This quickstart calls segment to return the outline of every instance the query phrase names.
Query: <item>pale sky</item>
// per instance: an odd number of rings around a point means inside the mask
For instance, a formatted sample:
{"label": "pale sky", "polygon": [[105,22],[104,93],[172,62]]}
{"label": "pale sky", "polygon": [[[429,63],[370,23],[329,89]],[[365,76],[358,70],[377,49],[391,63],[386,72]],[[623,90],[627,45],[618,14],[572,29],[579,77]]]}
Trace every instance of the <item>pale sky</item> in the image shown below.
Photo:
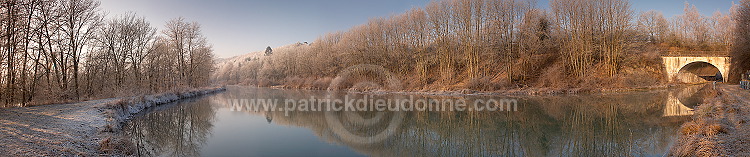
{"label": "pale sky", "polygon": [[[305,41],[311,42],[325,33],[337,31],[344,31],[356,25],[363,24],[370,18],[387,16],[401,13],[413,7],[422,7],[431,0],[101,0],[102,10],[108,13],[108,18],[134,11],[139,16],[143,16],[155,26],[161,30],[166,21],[179,17],[184,17],[188,21],[198,21],[202,26],[202,31],[212,45],[217,56],[222,58],[234,56],[251,52],[264,50],[266,46],[275,47]],[[632,7],[637,12],[641,11],[656,10],[662,11],[665,16],[669,17],[682,13],[685,0],[631,0]],[[686,2],[696,5],[701,12],[709,16],[717,11],[727,12],[733,0],[690,0]],[[540,0],[537,5],[542,8],[547,8],[547,0]]]}

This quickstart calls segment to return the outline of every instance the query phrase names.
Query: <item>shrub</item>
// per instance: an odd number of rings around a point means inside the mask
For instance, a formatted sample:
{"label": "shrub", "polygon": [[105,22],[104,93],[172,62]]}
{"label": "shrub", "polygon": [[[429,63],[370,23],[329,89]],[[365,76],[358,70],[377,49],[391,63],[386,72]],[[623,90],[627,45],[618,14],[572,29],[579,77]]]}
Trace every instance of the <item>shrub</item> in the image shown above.
{"label": "shrub", "polygon": [[465,88],[473,90],[484,91],[492,91],[500,89],[501,85],[501,84],[492,81],[490,77],[480,77],[482,78],[477,78],[469,79],[465,84]]}
{"label": "shrub", "polygon": [[688,122],[684,124],[683,124],[680,129],[680,133],[683,135],[692,135],[700,133],[701,128],[702,127],[694,122]]}
{"label": "shrub", "polygon": [[135,149],[137,149],[133,143],[129,140],[124,138],[120,138],[108,137],[100,142],[100,151],[111,154],[118,154],[133,155],[135,151]]}
{"label": "shrub", "polygon": [[314,89],[324,90],[327,89],[330,84],[332,80],[332,78],[330,77],[323,77],[318,79],[313,82],[312,87]]}

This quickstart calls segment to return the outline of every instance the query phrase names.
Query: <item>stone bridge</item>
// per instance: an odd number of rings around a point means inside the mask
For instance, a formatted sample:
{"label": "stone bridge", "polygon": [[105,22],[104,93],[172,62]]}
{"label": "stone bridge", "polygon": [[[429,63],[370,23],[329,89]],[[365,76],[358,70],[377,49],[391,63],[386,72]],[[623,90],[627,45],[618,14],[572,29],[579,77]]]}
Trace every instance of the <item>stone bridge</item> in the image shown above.
{"label": "stone bridge", "polygon": [[[672,82],[695,83],[710,81],[725,81],[728,77],[731,61],[730,57],[723,52],[717,53],[697,54],[687,55],[674,55],[662,56],[663,63],[665,66],[668,81]],[[716,78],[719,74],[722,78]]]}

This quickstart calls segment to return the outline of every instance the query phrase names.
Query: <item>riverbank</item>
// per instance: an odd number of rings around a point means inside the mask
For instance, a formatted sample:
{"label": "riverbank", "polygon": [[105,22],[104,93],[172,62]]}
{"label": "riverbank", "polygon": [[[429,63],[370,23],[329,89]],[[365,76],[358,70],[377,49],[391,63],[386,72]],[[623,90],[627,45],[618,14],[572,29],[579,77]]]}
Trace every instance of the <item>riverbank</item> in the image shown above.
{"label": "riverbank", "polygon": [[[513,89],[490,91],[480,91],[468,89],[454,90],[422,90],[418,91],[404,90],[400,91],[374,90],[348,89],[343,91],[354,93],[365,94],[372,94],[376,95],[389,94],[416,95],[439,96],[464,96],[468,95],[491,96],[544,96],[553,95],[576,94],[605,93],[617,93],[641,91],[658,90],[695,85],[704,83],[697,83],[695,84],[668,84],[640,87],[618,88],[540,88],[532,87]],[[325,90],[327,89],[313,88],[298,88],[281,85],[268,87],[270,88],[283,89],[319,90]]]}
{"label": "riverbank", "polygon": [[143,96],[94,100],[76,103],[0,109],[0,144],[0,151],[3,155],[20,156],[97,156],[103,153],[115,153],[111,147],[115,147],[110,137],[130,116],[146,108],[168,103],[181,99],[202,95],[225,90],[225,87],[213,87]]}
{"label": "riverbank", "polygon": [[680,137],[670,152],[670,156],[750,156],[750,122],[750,103],[750,91],[740,89],[737,85],[722,85],[717,85],[716,96],[704,101],[705,103],[697,107],[693,116],[693,121],[684,123],[680,129]]}

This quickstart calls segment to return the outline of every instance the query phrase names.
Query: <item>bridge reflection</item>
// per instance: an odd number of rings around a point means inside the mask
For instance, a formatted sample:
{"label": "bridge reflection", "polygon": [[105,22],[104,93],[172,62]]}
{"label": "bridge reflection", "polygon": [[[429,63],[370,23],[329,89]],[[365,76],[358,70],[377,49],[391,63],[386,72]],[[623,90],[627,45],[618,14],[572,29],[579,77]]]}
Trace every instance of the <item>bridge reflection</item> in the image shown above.
{"label": "bridge reflection", "polygon": [[669,92],[666,103],[664,109],[663,117],[686,116],[690,116],[694,114],[694,108],[702,102],[706,95],[713,86],[710,84],[706,84],[704,85],[695,85],[673,90]]}
{"label": "bridge reflection", "polygon": [[680,103],[679,99],[671,94],[670,93],[666,104],[664,109],[664,113],[663,116],[665,117],[678,116],[689,116],[694,114],[694,113],[693,109],[686,106],[681,102]]}

